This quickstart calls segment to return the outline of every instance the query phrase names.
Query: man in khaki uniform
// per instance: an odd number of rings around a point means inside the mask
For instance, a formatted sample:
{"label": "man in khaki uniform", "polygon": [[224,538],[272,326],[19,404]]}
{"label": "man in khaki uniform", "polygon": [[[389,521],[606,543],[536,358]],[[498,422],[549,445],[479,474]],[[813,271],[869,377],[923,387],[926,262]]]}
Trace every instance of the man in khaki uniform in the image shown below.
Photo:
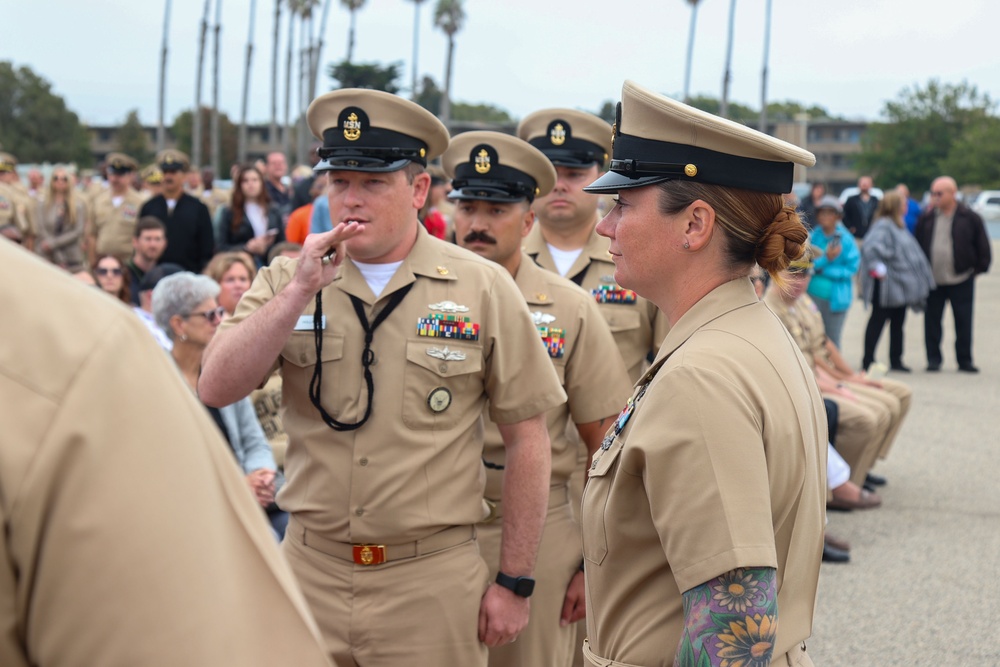
{"label": "man in khaki uniform", "polygon": [[756,261],[773,275],[799,252],[809,235],[792,208],[784,206],[780,195],[791,188],[794,163],[812,165],[816,159],[806,151],[626,82],[618,108],[612,169],[586,189],[594,193],[618,193],[617,204],[597,229],[610,239],[618,283],[644,294],[668,316],[671,327],[656,357],[595,455],[583,501],[583,540],[587,582],[588,640],[583,651],[592,665],[812,665],[803,642],[811,633],[823,540],[827,427],[823,404],[807,364],[790,335],[758,299],[747,276]]}
{"label": "man in khaki uniform", "polygon": [[525,241],[525,250],[537,264],[569,279],[592,294],[609,324],[632,381],[640,377],[650,355],[655,352],[666,331],[665,321],[654,306],[632,291],[618,286],[613,277],[614,265],[608,252],[608,242],[596,233],[599,197],[583,191],[584,187],[598,177],[606,164],[611,145],[612,129],[609,124],[592,114],[568,109],[547,109],[528,114],[517,127],[517,136],[544,152],[556,168],[557,180],[552,192],[535,200],[533,206],[539,221]]}
{"label": "man in khaki uniform", "polygon": [[[529,600],[521,595],[532,573],[547,505],[550,457],[544,413],[566,399],[514,282],[502,268],[425,233],[416,216],[430,188],[425,164],[447,148],[448,131],[431,113],[406,100],[380,91],[344,89],[316,98],[306,115],[313,134],[324,139],[317,170],[330,173],[329,200],[334,229],[307,237],[299,260],[280,258],[262,270],[207,350],[199,391],[206,403],[223,405],[247,394],[280,365],[289,445],[285,462],[286,482],[277,503],[292,515],[283,548],[320,623],[329,652],[338,665],[485,665],[486,647],[511,642],[528,622]],[[507,454],[503,499],[509,518],[504,530],[502,571],[514,581],[490,585],[475,540],[475,525],[485,518],[481,417],[488,398],[491,418],[500,425]]]}
{"label": "man in khaki uniform", "polygon": [[89,264],[93,266],[98,256],[109,254],[118,257],[123,263],[129,259],[133,251],[132,240],[139,212],[144,200],[140,194],[131,187],[133,176],[138,166],[135,160],[128,156],[120,153],[110,153],[106,158],[109,186],[97,194],[90,206],[91,216],[87,230],[87,247]]}
{"label": "man in khaki uniform", "polygon": [[[74,665],[134,665],[172,667],[179,665],[328,666],[319,635],[306,603],[223,439],[172,363],[148,336],[139,320],[103,296],[11,244],[0,242],[0,271],[5,281],[32,286],[0,293],[0,420],[0,555],[0,665],[11,667]],[[45,294],[45,308],[39,308],[38,294]]]}
{"label": "man in khaki uniform", "polygon": [[141,170],[139,175],[142,184],[142,188],[140,194],[144,202],[160,194],[162,190],[163,174],[158,165],[151,164]]}
{"label": "man in khaki uniform", "polygon": [[14,224],[19,229],[22,239],[22,244],[30,250],[34,249],[35,229],[35,211],[38,203],[28,195],[17,174],[17,159],[10,153],[0,152],[0,224]]}
{"label": "man in khaki uniform", "polygon": [[857,373],[844,373],[842,369],[846,364],[826,335],[821,313],[806,292],[812,268],[812,259],[806,259],[797,263],[786,274],[791,287],[785,292],[772,285],[763,300],[777,314],[791,334],[814,371],[823,395],[837,403],[839,410],[837,448],[851,468],[851,481],[859,486],[865,484],[874,462],[887,457],[910,406],[912,393],[905,384],[885,378],[875,381]]}
{"label": "man in khaki uniform", "polygon": [[[531,200],[550,191],[555,179],[554,168],[543,154],[522,140],[495,132],[466,132],[453,139],[442,159],[446,174],[452,179],[456,240],[458,244],[504,267],[514,277],[569,399],[547,413],[547,426],[552,448],[552,468],[549,495],[549,509],[539,551],[530,623],[517,642],[490,650],[490,667],[569,667],[578,648],[576,621],[585,615],[580,535],[569,500],[568,482],[577,465],[577,444],[566,435],[571,418],[590,455],[597,450],[605,430],[629,392],[630,383],[613,338],[593,298],[575,284],[535,265],[521,250],[522,241],[534,224]],[[503,471],[506,457],[500,432],[485,413],[486,443],[483,454],[487,470],[486,499],[493,512],[479,528],[480,550],[495,577],[500,563]]]}

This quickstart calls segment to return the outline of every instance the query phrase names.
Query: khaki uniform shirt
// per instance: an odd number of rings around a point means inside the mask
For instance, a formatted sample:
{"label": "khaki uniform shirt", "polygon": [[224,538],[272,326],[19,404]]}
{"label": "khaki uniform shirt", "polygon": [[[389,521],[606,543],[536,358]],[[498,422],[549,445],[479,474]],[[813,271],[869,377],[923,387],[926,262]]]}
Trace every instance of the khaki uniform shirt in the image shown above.
{"label": "khaki uniform shirt", "polygon": [[0,423],[0,631],[0,665],[141,665],[148,667],[187,665],[329,666],[314,621],[234,458],[204,409],[138,319],[119,304],[11,244],[0,242],[0,277],[32,288],[0,292]]}
{"label": "khaki uniform shirt", "polygon": [[136,224],[143,201],[142,195],[129,187],[118,206],[114,206],[114,194],[109,190],[104,190],[96,196],[91,205],[92,218],[87,235],[96,241],[96,252],[98,257],[105,254],[112,254],[125,262],[133,252],[132,242]]}
{"label": "khaki uniform shirt", "polygon": [[[647,365],[647,355],[657,350],[668,328],[665,318],[654,304],[617,285],[614,279],[615,266],[608,251],[609,242],[594,230],[580,255],[565,276],[593,295],[613,334],[630,377],[633,382],[639,378]],[[539,266],[558,275],[558,270],[541,232],[541,226],[536,224],[525,240],[524,250]]]}
{"label": "khaki uniform shirt", "polygon": [[[413,288],[374,334],[372,416],[364,426],[354,431],[335,431],[325,424],[307,394],[317,355],[312,324],[314,307],[306,308],[298,330],[292,331],[280,355],[285,411],[282,419],[290,441],[285,462],[286,483],[277,501],[309,531],[338,542],[394,544],[422,539],[448,527],[475,524],[485,518],[481,414],[488,397],[490,418],[499,423],[514,423],[533,417],[566,401],[524,301],[506,270],[470,252],[431,237],[420,226],[416,243],[377,301],[359,270],[348,258],[336,278],[323,292],[322,405],[337,421],[354,423],[363,416],[368,396],[361,363],[364,334],[348,295],[361,299],[370,323],[394,292],[412,283]],[[281,257],[261,271],[223,328],[237,325],[291,282],[297,263]],[[420,335],[456,328],[459,339]]]}
{"label": "khaki uniform shirt", "polygon": [[591,648],[598,656],[633,665],[672,666],[683,625],[682,593],[738,567],[768,567],[777,569],[779,624],[773,655],[780,656],[811,635],[824,531],[826,431],[824,408],[810,370],[791,337],[765,305],[759,303],[748,279],[738,279],[716,288],[692,307],[672,328],[644,380],[650,382],[625,423],[617,437],[612,429],[594,460],[584,496],[583,531],[587,586],[587,626]]}
{"label": "khaki uniform shirt", "polygon": [[792,336],[811,368],[815,369],[815,360],[817,356],[826,360],[832,366],[826,348],[826,335],[821,313],[807,293],[803,293],[794,304],[788,305],[781,299],[780,292],[776,286],[769,289],[763,300],[776,315]]}
{"label": "khaki uniform shirt", "polygon": [[[555,488],[565,486],[577,466],[579,438],[567,433],[567,429],[575,429],[573,424],[593,422],[615,415],[629,394],[630,383],[613,338],[593,298],[575,284],[536,265],[524,255],[514,281],[528,305],[540,337],[568,397],[568,401],[548,411],[546,421],[552,449],[551,486]],[[501,465],[505,464],[505,450],[499,429],[485,414],[486,436],[483,457],[488,463]],[[492,500],[501,500],[503,471],[488,466],[486,496]]]}
{"label": "khaki uniform shirt", "polygon": [[22,200],[19,191],[5,183],[0,183],[0,226],[14,224],[23,236],[33,235],[33,230],[29,223],[28,209],[38,205],[26,206]]}
{"label": "khaki uniform shirt", "polygon": [[229,206],[231,202],[232,190],[214,188],[208,191],[202,190],[197,197],[208,207],[211,216],[214,220],[217,209],[221,206]]}

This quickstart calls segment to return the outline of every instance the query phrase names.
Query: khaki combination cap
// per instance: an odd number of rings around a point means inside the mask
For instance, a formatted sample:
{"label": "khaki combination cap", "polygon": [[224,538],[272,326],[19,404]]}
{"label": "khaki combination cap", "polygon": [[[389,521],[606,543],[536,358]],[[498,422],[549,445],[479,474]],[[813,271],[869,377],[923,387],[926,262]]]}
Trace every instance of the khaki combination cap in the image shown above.
{"label": "khaki combination cap", "polygon": [[167,149],[159,152],[156,156],[155,162],[159,167],[161,171],[188,171],[190,166],[190,159],[186,154],[180,151],[172,149]]}
{"label": "khaki combination cap", "polygon": [[424,108],[410,101],[386,92],[366,89],[343,89],[325,94],[315,99],[307,109],[307,122],[314,136],[324,143],[317,151],[321,161],[313,168],[318,172],[341,170],[372,172],[389,172],[399,170],[412,161],[426,166],[428,162],[441,155],[448,148],[449,134],[444,124]]}
{"label": "khaki combination cap", "polygon": [[806,150],[734,122],[691,107],[642,87],[628,80],[623,85],[622,99],[617,106],[612,144],[613,153],[609,172],[584,189],[593,193],[609,193],[671,180],[684,180],[778,194],[789,192],[792,188],[794,164],[815,165],[815,156]]}
{"label": "khaki combination cap", "polygon": [[518,125],[517,136],[539,149],[557,166],[576,168],[586,168],[595,163],[603,167],[611,151],[612,128],[610,124],[593,114],[570,109],[553,108],[537,111],[524,118]]}
{"label": "khaki combination cap", "polygon": [[442,158],[442,163],[446,174],[453,179],[449,198],[460,200],[479,200],[505,202],[526,200],[530,202],[537,196],[543,196],[551,191],[556,181],[556,172],[551,162],[542,152],[527,142],[510,135],[491,131],[474,131],[460,134],[453,138]]}
{"label": "khaki combination cap", "polygon": [[113,152],[106,155],[105,160],[106,168],[110,171],[117,174],[122,174],[134,171],[138,169],[138,163],[132,158],[122,153]]}
{"label": "khaki combination cap", "polygon": [[18,163],[17,158],[10,153],[0,152],[0,172],[14,172]]}
{"label": "khaki combination cap", "polygon": [[157,164],[151,164],[141,170],[140,176],[143,181],[148,184],[154,185],[162,183],[163,173]]}

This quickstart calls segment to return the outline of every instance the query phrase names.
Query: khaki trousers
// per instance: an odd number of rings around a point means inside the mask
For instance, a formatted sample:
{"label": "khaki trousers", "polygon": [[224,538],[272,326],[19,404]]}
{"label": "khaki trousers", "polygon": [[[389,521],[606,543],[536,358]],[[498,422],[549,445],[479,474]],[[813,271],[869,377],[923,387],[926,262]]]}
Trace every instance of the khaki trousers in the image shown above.
{"label": "khaki trousers", "polygon": [[293,521],[282,544],[282,550],[294,572],[320,629],[331,659],[337,667],[398,667],[416,665],[455,665],[485,667],[487,660],[486,646],[478,640],[478,621],[481,599],[488,585],[487,568],[480,555],[475,539],[432,553],[371,566],[357,565],[304,544],[301,530]]}
{"label": "khaki trousers", "polygon": [[912,390],[904,383],[886,378],[882,378],[878,380],[882,385],[881,389],[868,387],[865,389],[872,392],[889,406],[891,410],[895,408],[893,401],[886,398],[886,393],[898,402],[898,409],[893,412],[893,421],[890,425],[890,430],[878,454],[878,460],[885,460],[892,446],[896,439],[901,426],[910,409],[912,398]]}
{"label": "khaki trousers", "polygon": [[851,467],[850,481],[860,486],[874,463],[889,431],[891,415],[890,410],[883,402],[863,396],[860,392],[856,392],[858,400],[847,399],[840,396],[823,395],[835,402],[839,410],[836,447],[838,452]]}
{"label": "khaki trousers", "polygon": [[[531,611],[528,625],[513,643],[489,649],[489,667],[571,667],[574,651],[578,648],[577,623],[561,628],[560,620],[567,587],[582,561],[582,540],[579,528],[574,521],[569,502],[564,502],[560,505],[549,509],[545,522],[534,574],[537,583],[531,598]],[[477,528],[481,553],[489,568],[491,581],[495,577],[499,567],[502,520],[497,520],[489,524],[480,524]],[[566,490],[560,490],[564,497]]]}

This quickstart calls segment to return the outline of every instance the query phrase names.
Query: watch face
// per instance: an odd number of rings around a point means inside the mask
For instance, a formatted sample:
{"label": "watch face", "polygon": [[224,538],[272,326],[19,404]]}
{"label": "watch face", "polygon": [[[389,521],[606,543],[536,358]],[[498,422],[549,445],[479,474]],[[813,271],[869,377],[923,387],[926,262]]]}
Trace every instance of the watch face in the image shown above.
{"label": "watch face", "polygon": [[516,590],[514,592],[518,595],[525,598],[530,597],[533,592],[535,585],[534,579],[523,577],[519,577],[517,580]]}

